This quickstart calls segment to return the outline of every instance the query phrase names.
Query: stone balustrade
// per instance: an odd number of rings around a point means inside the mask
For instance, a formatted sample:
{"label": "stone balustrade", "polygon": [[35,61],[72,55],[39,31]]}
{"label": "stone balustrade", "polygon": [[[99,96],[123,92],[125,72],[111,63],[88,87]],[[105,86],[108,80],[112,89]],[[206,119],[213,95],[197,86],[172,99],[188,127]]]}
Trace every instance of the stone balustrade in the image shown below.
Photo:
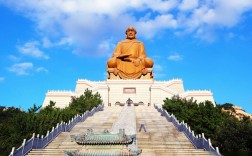
{"label": "stone balustrade", "polygon": [[177,129],[185,134],[194,146],[198,149],[204,149],[204,150],[212,152],[212,153],[217,155],[221,155],[218,147],[215,148],[213,147],[210,139],[206,139],[203,132],[201,135],[195,135],[193,130],[191,130],[190,126],[186,125],[188,124],[183,122],[185,121],[179,122],[177,119],[172,113],[171,115],[165,110],[160,108],[156,105],[154,105],[158,112],[160,112],[162,116],[163,116],[168,120],[166,121],[172,122]]}
{"label": "stone balustrade", "polygon": [[47,131],[45,138],[43,135],[40,137],[39,133],[36,138],[34,132],[33,135],[27,142],[25,138],[22,144],[19,148],[15,149],[15,147],[13,147],[11,152],[9,156],[23,156],[25,155],[33,149],[42,149],[46,146],[53,140],[62,132],[69,132],[78,122],[82,122],[92,115],[96,112],[98,111],[102,111],[104,107],[103,103],[101,106],[100,104],[97,108],[93,108],[91,111],[87,111],[81,115],[77,115],[70,120],[69,121],[68,123],[62,122],[57,124],[55,128],[53,127],[51,131]]}

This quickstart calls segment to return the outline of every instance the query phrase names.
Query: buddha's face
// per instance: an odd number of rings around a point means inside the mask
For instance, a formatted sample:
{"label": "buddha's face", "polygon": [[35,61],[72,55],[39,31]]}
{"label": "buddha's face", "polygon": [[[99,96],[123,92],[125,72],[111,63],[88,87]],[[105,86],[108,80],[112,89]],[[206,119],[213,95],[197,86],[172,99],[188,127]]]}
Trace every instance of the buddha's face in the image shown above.
{"label": "buddha's face", "polygon": [[129,39],[135,39],[136,37],[136,33],[134,29],[128,29],[126,33],[126,38]]}

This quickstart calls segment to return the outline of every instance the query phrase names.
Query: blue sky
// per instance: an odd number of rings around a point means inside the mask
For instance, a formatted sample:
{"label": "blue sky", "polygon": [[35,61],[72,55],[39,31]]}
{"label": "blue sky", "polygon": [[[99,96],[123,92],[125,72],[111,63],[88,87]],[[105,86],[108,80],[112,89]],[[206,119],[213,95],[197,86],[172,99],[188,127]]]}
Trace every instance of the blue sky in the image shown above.
{"label": "blue sky", "polygon": [[25,110],[35,104],[42,105],[47,90],[74,90],[77,78],[85,78],[91,80],[106,80],[106,62],[110,57],[117,42],[125,38],[125,29],[132,24],[138,31],[137,38],[144,42],[148,57],[155,61],[154,70],[156,80],[168,80],[174,78],[182,78],[186,90],[199,89],[207,89],[213,92],[216,103],[221,104],[228,102],[239,106],[252,114],[252,80],[252,52],[252,0],[246,0],[169,0],[165,1],[159,0],[84,0],[59,0],[55,1],[45,0],[0,0],[0,100],[0,105],[20,107]]}

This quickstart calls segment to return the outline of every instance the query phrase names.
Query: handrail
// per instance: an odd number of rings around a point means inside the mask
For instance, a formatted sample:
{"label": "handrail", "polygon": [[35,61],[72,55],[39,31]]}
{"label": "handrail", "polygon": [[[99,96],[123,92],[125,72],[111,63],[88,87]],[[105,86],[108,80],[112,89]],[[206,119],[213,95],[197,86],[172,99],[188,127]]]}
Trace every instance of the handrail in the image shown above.
{"label": "handrail", "polygon": [[102,111],[104,107],[104,104],[100,104],[99,106],[94,108],[90,111],[87,111],[85,112],[81,115],[77,115],[71,119],[68,123],[63,122],[57,124],[56,128],[53,127],[51,131],[52,132],[47,131],[47,134],[44,138],[43,134],[40,138],[39,135],[39,133],[35,139],[35,133],[33,133],[33,135],[27,142],[24,138],[23,144],[18,148],[16,150],[14,146],[9,156],[23,156],[30,152],[33,149],[42,149],[44,148],[52,141],[62,132],[69,132],[78,122],[82,122],[86,120],[87,118],[91,116],[95,113],[99,111]]}
{"label": "handrail", "polygon": [[194,134],[194,131],[190,130],[192,129],[187,125],[188,124],[183,122],[185,121],[179,122],[177,119],[173,114],[170,115],[166,110],[159,108],[155,103],[154,105],[155,109],[157,109],[157,111],[161,113],[161,115],[165,117],[168,120],[166,121],[172,122],[177,129],[185,134],[194,146],[198,149],[204,149],[204,150],[212,152],[214,154],[220,155],[221,156],[220,152],[218,147],[214,148],[211,143],[211,140],[209,139],[207,140],[204,135],[204,133],[201,134],[203,135],[198,135],[200,136]]}

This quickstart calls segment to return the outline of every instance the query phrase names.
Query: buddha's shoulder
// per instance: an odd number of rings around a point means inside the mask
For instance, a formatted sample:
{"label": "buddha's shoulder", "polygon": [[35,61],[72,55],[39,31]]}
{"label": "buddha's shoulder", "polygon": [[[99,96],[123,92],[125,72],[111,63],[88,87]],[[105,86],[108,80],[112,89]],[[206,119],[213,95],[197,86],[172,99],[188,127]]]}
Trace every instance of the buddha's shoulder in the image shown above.
{"label": "buddha's shoulder", "polygon": [[127,39],[120,41],[119,44],[128,43],[135,43],[144,44],[140,41],[135,39],[136,40],[132,40]]}

